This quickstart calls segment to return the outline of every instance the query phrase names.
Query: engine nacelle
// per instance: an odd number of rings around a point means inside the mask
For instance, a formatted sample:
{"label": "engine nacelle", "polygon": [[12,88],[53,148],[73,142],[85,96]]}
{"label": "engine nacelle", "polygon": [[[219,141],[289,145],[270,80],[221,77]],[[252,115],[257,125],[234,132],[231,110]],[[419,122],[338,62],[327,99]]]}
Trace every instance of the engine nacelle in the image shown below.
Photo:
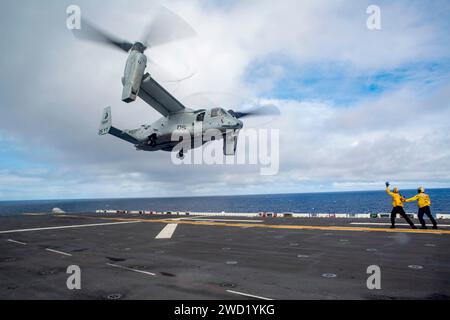
{"label": "engine nacelle", "polygon": [[122,79],[123,88],[122,97],[122,101],[129,103],[135,101],[139,92],[142,80],[145,70],[147,62],[146,56],[142,53],[136,50],[132,50],[130,53],[125,66],[124,75]]}

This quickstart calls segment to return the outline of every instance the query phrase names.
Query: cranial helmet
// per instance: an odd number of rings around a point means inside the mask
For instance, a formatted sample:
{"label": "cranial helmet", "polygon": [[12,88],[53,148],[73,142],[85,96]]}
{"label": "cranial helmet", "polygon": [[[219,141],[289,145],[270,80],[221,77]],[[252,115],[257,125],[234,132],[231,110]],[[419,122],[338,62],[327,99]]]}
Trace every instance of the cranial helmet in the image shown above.
{"label": "cranial helmet", "polygon": [[419,187],[418,189],[418,193],[424,193],[425,191],[424,187]]}

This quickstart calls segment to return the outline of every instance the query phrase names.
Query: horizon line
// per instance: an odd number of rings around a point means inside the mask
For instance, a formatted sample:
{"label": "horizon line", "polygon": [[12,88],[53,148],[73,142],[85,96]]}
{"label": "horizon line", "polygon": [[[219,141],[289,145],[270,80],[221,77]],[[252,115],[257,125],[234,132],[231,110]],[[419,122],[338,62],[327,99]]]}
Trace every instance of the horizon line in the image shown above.
{"label": "horizon line", "polygon": [[[80,198],[65,198],[43,199],[20,199],[4,200],[0,199],[0,203],[3,202],[35,201],[70,201],[68,200],[77,201],[100,200],[107,200],[144,199],[162,199],[185,198],[192,198],[225,197],[233,197],[256,196],[283,195],[315,194],[343,193],[373,192],[385,192],[385,188],[381,190],[364,190],[332,191],[322,191],[300,192],[272,193],[265,193],[243,194],[226,194],[218,195],[220,194],[210,195],[201,195],[179,196],[167,196],[147,197],[143,196],[137,197],[114,197]],[[439,187],[435,188],[428,188],[425,190],[441,190],[450,189],[450,187]],[[417,191],[414,187],[413,189],[400,189],[406,191]]]}

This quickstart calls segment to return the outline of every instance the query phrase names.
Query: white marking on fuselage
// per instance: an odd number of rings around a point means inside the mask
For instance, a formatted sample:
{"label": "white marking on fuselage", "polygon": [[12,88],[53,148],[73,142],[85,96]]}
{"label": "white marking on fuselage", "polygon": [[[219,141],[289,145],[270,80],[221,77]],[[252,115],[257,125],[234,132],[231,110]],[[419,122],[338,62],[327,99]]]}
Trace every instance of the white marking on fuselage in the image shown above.
{"label": "white marking on fuselage", "polygon": [[110,263],[107,263],[107,265],[113,267],[129,271],[133,271],[135,272],[144,274],[152,276],[156,276],[156,274],[149,272],[136,269],[130,268],[123,266]]}
{"label": "white marking on fuselage", "polygon": [[11,239],[6,240],[9,242],[10,242],[23,245],[28,245],[26,243],[18,241]]}
{"label": "white marking on fuselage", "polygon": [[273,300],[273,299],[265,297],[253,295],[251,294],[244,293],[231,290],[225,290],[230,293],[239,295],[253,298],[263,300]]}
{"label": "white marking on fuselage", "polygon": [[44,250],[51,252],[67,256],[72,256],[72,254],[67,253],[60,251],[47,248]]}
{"label": "white marking on fuselage", "polygon": [[26,229],[22,229],[10,230],[0,231],[0,234],[14,233],[27,232],[38,231],[51,230],[64,229],[75,228],[88,227],[103,226],[112,225],[127,224],[134,223],[138,223],[141,221],[126,221],[128,222],[123,222],[103,223],[93,224],[73,225],[64,226],[50,227],[34,228]]}
{"label": "white marking on fuselage", "polygon": [[167,224],[162,230],[155,238],[156,239],[168,239],[172,238],[173,234],[175,231],[178,225],[179,224]]}

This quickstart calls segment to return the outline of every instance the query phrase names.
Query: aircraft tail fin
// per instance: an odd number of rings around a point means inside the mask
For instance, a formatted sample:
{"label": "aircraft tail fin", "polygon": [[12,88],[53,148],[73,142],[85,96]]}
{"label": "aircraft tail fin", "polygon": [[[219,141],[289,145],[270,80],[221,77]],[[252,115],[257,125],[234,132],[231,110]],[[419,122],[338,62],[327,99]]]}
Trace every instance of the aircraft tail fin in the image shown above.
{"label": "aircraft tail fin", "polygon": [[103,112],[102,117],[99,129],[99,135],[105,135],[109,133],[112,126],[111,107],[108,107],[103,110]]}
{"label": "aircraft tail fin", "polygon": [[110,134],[116,137],[128,142],[136,145],[140,143],[137,139],[133,137],[126,132],[116,128],[112,126],[112,122],[111,107],[108,107],[103,110],[103,113],[99,129],[99,135],[103,135]]}

